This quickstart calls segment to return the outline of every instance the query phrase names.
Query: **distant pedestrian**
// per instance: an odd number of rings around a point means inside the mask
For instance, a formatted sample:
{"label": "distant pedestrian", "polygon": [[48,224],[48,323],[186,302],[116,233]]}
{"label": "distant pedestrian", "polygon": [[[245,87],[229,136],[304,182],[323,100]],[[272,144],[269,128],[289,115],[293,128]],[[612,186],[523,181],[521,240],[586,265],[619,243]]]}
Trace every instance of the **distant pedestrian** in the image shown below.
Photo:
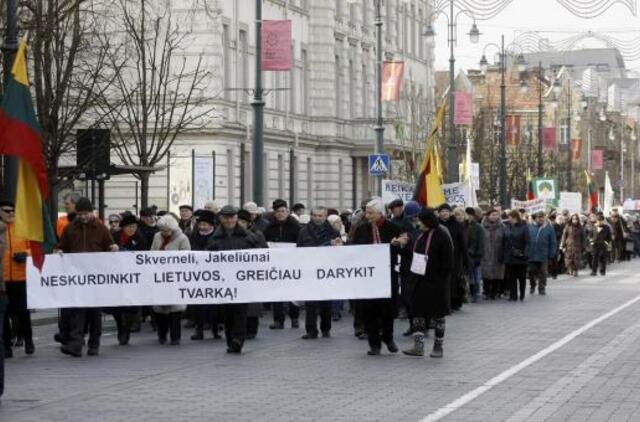
{"label": "distant pedestrian", "polygon": [[592,270],[591,275],[594,276],[597,274],[598,270],[602,276],[606,275],[606,272],[608,257],[612,247],[612,234],[611,229],[607,223],[603,213],[598,213],[596,217],[596,222],[592,231],[591,232],[589,240],[592,250],[592,262],[591,266]]}
{"label": "distant pedestrian", "polygon": [[[518,211],[512,210],[509,214],[509,220],[506,224],[505,239],[505,274],[506,286],[510,294],[509,301],[517,301],[519,297],[522,302],[525,297],[528,260],[530,245],[529,232],[528,225],[522,220],[521,215]],[[518,294],[518,288],[520,293]]]}
{"label": "distant pedestrian", "polygon": [[533,294],[537,287],[539,295],[546,295],[548,268],[548,262],[557,258],[557,247],[556,234],[553,228],[545,219],[545,212],[539,211],[534,216],[534,222],[529,227],[529,234],[530,244],[528,257],[530,285],[530,294]]}
{"label": "distant pedestrian", "polygon": [[481,263],[482,278],[484,283],[484,291],[487,298],[493,300],[500,297],[505,291],[504,284],[506,241],[507,229],[504,223],[500,219],[500,215],[497,209],[492,209],[487,214],[482,224],[485,230],[485,248]]}
{"label": "distant pedestrian", "polygon": [[468,244],[468,253],[470,266],[469,271],[469,287],[473,302],[477,302],[481,293],[481,265],[485,247],[485,232],[483,227],[478,223],[475,209],[472,207],[465,208],[466,218],[465,226],[466,225]]}
{"label": "distant pedestrian", "polygon": [[580,267],[581,259],[586,243],[584,235],[584,230],[580,222],[579,214],[573,214],[566,225],[560,241],[560,249],[564,255],[565,267],[569,275],[577,277]]}

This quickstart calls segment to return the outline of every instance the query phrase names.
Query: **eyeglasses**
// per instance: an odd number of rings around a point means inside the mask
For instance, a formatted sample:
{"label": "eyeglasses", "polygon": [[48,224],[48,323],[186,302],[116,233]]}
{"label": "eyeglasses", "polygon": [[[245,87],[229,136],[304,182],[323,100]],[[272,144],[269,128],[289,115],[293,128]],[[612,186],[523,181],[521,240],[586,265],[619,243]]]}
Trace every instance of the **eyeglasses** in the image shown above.
{"label": "eyeglasses", "polygon": [[110,223],[108,224],[118,224],[121,222],[117,220],[112,220],[108,222]]}
{"label": "eyeglasses", "polygon": [[11,208],[2,208],[1,210],[6,213],[15,213],[15,210]]}

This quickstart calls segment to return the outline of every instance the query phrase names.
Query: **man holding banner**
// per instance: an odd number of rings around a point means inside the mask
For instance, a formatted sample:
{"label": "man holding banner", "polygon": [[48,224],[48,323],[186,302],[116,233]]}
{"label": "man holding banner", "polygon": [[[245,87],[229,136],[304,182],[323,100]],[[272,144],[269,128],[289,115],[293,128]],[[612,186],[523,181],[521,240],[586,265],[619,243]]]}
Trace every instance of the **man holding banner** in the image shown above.
{"label": "man holding banner", "polygon": [[[114,242],[108,230],[93,214],[93,206],[88,198],[80,198],[76,205],[77,216],[65,229],[58,245],[58,252],[63,253],[104,252],[118,252],[118,247]],[[94,356],[98,355],[101,333],[101,308],[72,308],[67,311],[69,333],[61,333],[65,341],[61,347],[61,352],[76,357],[81,357],[85,333],[85,326],[89,324],[88,355]]]}
{"label": "man holding banner", "polygon": [[[263,247],[261,240],[254,234],[242,228],[238,223],[238,208],[226,204],[220,211],[219,214],[221,224],[214,233],[209,248],[212,251],[222,251],[251,249]],[[247,328],[247,317],[248,303],[224,304],[224,328],[227,347],[227,353],[237,354],[241,353],[246,336]]]}

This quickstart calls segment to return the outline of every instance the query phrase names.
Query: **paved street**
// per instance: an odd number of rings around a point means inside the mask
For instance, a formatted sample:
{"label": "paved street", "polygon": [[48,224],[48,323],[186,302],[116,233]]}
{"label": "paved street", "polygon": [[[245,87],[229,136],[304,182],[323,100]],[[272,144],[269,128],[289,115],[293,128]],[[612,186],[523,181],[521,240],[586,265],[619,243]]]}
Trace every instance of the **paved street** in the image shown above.
{"label": "paved street", "polygon": [[[190,330],[183,331],[183,343],[180,347],[159,346],[147,325],[129,347],[116,346],[112,328],[107,328],[100,357],[75,359],[61,355],[52,341],[53,325],[36,327],[36,355],[26,358],[20,349],[7,364],[7,390],[0,408],[0,421],[242,421],[251,420],[280,421],[372,421],[383,420],[416,421],[426,418],[456,421],[542,420],[611,421],[640,420],[640,277],[640,262],[614,266],[607,278],[562,279],[551,283],[548,297],[533,296],[518,305],[502,301],[469,305],[448,320],[444,360],[418,359],[397,355],[366,357],[367,344],[353,338],[350,318],[338,323],[331,339],[300,341],[301,329],[268,332],[268,318],[263,319],[259,339],[248,342],[243,356],[226,356],[223,340],[189,341]],[[397,321],[397,332],[405,329],[406,321]],[[409,342],[398,334],[397,339],[403,348]]]}

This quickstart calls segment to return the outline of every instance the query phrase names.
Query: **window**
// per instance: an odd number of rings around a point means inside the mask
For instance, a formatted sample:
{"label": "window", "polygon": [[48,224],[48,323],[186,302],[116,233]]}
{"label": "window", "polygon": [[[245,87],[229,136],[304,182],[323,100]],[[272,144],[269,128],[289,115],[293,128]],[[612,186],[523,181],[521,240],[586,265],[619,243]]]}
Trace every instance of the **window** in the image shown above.
{"label": "window", "polygon": [[340,62],[340,58],[337,54],[335,57],[335,76],[334,81],[335,101],[334,105],[335,111],[335,116],[340,118],[341,114],[341,75]]}
{"label": "window", "polygon": [[369,25],[370,27],[369,16],[369,1],[365,0],[362,5],[362,28],[368,31]]}
{"label": "window", "polygon": [[301,82],[301,105],[302,113],[306,115],[308,114],[309,96],[308,63],[307,51],[304,48],[301,52],[302,69]]}
{"label": "window", "polygon": [[[241,59],[241,88],[245,89],[249,87],[249,66],[248,49],[247,30],[239,30],[239,44]],[[248,95],[242,95],[243,102],[248,103]]]}
{"label": "window", "polygon": [[308,157],[307,160],[307,209],[311,209],[313,205],[313,185],[312,187],[313,171],[312,161],[311,157]]}
{"label": "window", "polygon": [[421,37],[421,33],[422,29],[424,26],[424,12],[422,8],[419,9],[419,13],[418,20],[419,18],[418,27],[418,33],[416,34],[418,41],[418,52],[419,58],[424,59],[424,53],[425,55],[424,47],[424,43]]}
{"label": "window", "polygon": [[403,35],[403,45],[402,49],[406,55],[408,52],[409,47],[408,30],[409,26],[408,21],[408,13],[407,8],[408,7],[404,6],[402,12],[403,23],[402,27]]}
{"label": "window", "polygon": [[224,97],[227,101],[231,99],[231,91],[228,89],[231,88],[231,79],[232,73],[231,68],[230,49],[229,28],[229,24],[223,24],[222,36],[223,58],[222,70],[223,72],[223,81]]}
{"label": "window", "polygon": [[339,158],[338,163],[338,188],[339,198],[338,203],[339,201],[338,208],[342,208],[345,201],[344,200],[344,185],[345,187],[344,180],[344,169],[343,160]]}
{"label": "window", "polygon": [[278,154],[278,198],[284,198],[285,177],[284,176],[285,171],[284,166],[284,158],[283,154]]}
{"label": "window", "polygon": [[345,0],[336,0],[336,19],[342,19],[344,14],[343,5],[343,1]]}

